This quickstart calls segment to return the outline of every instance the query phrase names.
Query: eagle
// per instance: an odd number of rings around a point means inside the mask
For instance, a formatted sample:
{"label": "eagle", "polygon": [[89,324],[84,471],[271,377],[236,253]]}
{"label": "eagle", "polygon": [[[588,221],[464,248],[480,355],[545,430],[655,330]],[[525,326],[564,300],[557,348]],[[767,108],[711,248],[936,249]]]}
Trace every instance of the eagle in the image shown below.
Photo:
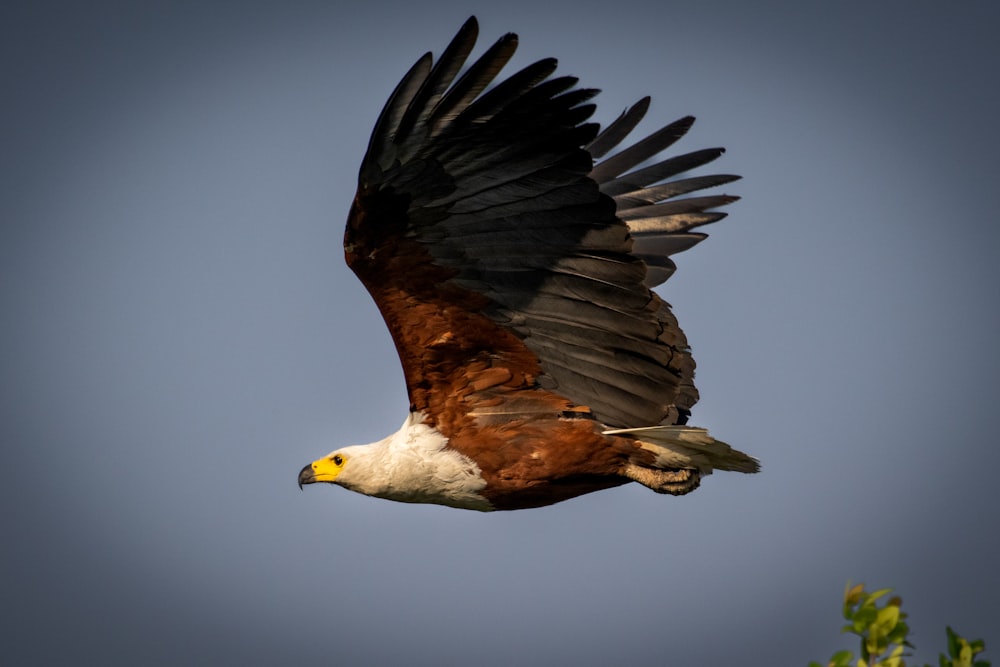
{"label": "eagle", "polygon": [[479,32],[474,16],[465,23],[435,63],[429,51],[413,65],[392,92],[376,122],[362,163],[344,237],[345,259],[376,302],[401,360],[410,406],[401,429],[376,443],[342,447],[302,468],[298,484],[329,483],[378,498],[483,511],[537,508],[635,481],[661,494],[686,495],[714,470],[758,472],[758,461],[686,423],[699,396],[693,382],[695,366],[686,338],[668,304],[653,290],[675,272],[672,256],[707,238],[696,229],[726,216],[715,209],[739,198],[724,194],[684,196],[739,179],[727,174],[678,177],[721,156],[725,149],[714,148],[663,158],[661,153],[688,132],[695,119],[687,116],[622,149],[621,144],[648,111],[648,96],[627,109],[603,130],[593,121],[595,89],[578,87],[578,78],[554,75],[558,61],[544,58],[497,82],[518,44],[517,35],[508,32],[465,68]]}

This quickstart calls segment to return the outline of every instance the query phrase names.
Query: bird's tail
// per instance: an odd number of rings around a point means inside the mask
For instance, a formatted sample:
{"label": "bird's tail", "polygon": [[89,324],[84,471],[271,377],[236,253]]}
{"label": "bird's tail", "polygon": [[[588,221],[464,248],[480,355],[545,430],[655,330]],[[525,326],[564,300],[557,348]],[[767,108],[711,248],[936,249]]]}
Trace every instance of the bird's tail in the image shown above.
{"label": "bird's tail", "polygon": [[641,448],[654,454],[653,466],[630,463],[623,472],[627,476],[659,492],[680,495],[692,491],[699,485],[701,476],[709,474],[715,470],[723,470],[750,473],[758,472],[760,468],[759,461],[710,436],[706,429],[689,426],[657,426],[603,431],[605,435],[632,436]]}

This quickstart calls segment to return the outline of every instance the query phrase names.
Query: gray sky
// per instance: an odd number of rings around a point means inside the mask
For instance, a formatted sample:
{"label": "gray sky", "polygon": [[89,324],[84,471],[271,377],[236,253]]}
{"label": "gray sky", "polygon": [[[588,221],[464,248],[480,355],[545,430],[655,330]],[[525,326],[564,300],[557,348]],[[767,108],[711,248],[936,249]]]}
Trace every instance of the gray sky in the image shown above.
{"label": "gray sky", "polygon": [[[997,158],[997,4],[985,2],[669,3],[513,2],[411,4],[265,3],[5,3],[0,13],[2,85],[0,168],[0,426],[3,515],[2,660],[7,664],[609,664],[803,664],[855,643],[839,635],[839,597],[848,579],[897,588],[911,617],[918,660],[935,661],[947,623],[1000,651],[1000,580],[995,482],[1000,456],[991,424],[998,396]],[[700,119],[679,149],[727,146],[717,169],[746,177],[724,190],[745,197],[705,243],[679,258],[680,271],[663,287],[694,347],[702,398],[691,421],[763,460],[761,475],[716,474],[691,496],[670,499],[633,484],[540,510],[490,515],[368,499],[337,488],[295,486],[300,467],[339,445],[376,440],[399,427],[408,403],[389,336],[365,291],[342,263],[341,234],[367,137],[387,94],[421,52],[440,49],[472,12],[481,18],[481,49],[507,30],[522,35],[515,67],[551,55],[587,86],[603,88],[597,119],[606,122],[643,94],[654,96],[646,131],[690,112]]]}

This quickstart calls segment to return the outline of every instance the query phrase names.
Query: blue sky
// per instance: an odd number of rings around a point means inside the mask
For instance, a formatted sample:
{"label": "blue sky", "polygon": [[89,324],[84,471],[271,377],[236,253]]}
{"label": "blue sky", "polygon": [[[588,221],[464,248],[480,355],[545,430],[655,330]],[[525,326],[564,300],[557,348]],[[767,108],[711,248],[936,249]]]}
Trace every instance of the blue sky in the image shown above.
{"label": "blue sky", "polygon": [[[1000,376],[996,213],[1000,49],[993,34],[1000,12],[991,3],[851,2],[821,3],[645,3],[369,3],[349,10],[332,3],[7,3],[0,12],[3,86],[0,198],[0,435],[6,459],[0,477],[4,511],[3,660],[12,664],[529,664],[803,664],[853,644],[839,635],[839,597],[848,579],[897,588],[911,617],[918,660],[934,661],[947,623],[1000,649],[995,478],[1000,456],[991,430]],[[481,49],[508,30],[522,35],[514,67],[552,55],[584,85],[601,88],[597,119],[606,122],[643,94],[654,97],[646,131],[690,113],[699,119],[679,150],[727,146],[716,169],[745,176],[724,190],[743,197],[663,288],[694,348],[702,397],[692,421],[762,460],[760,475],[714,474],[695,495],[670,499],[633,484],[539,510],[491,515],[373,500],[335,488],[295,486],[300,466],[339,445],[377,440],[400,426],[407,405],[398,362],[377,310],[342,260],[341,234],[368,134],[389,91],[420,53],[439,50],[473,12],[481,19]]]}

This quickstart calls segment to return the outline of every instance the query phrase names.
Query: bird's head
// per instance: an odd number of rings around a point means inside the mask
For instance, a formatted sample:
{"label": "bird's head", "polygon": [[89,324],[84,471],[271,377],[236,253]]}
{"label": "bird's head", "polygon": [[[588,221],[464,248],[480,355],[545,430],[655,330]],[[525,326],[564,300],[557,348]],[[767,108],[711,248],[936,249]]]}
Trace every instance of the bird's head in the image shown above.
{"label": "bird's head", "polygon": [[298,482],[300,489],[305,485],[319,482],[336,483],[352,457],[342,450],[338,450],[305,466],[299,473]]}
{"label": "bird's head", "polygon": [[343,447],[305,466],[298,475],[299,486],[321,482],[337,485],[361,494],[403,502],[420,503],[433,503],[485,511],[493,508],[479,492],[486,486],[475,461],[447,447],[448,439],[423,423],[423,415],[415,413],[409,416],[399,431],[377,442]]}
{"label": "bird's head", "polygon": [[384,462],[385,444],[380,442],[367,445],[352,445],[341,448],[305,466],[299,473],[298,480],[300,488],[307,484],[322,482],[336,484],[352,490],[371,495],[377,494],[388,484],[386,468]]}

